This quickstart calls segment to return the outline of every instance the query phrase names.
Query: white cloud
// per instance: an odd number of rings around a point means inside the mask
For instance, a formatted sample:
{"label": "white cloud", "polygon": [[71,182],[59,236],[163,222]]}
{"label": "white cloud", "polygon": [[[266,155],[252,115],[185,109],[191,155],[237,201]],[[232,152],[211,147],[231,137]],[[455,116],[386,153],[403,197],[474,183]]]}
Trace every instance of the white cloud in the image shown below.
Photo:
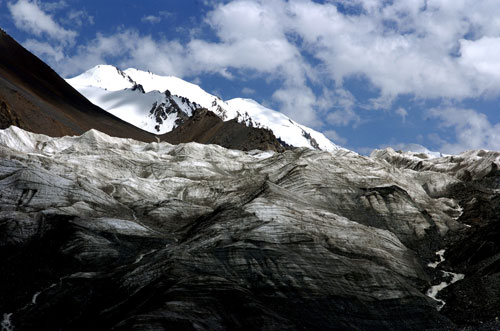
{"label": "white cloud", "polygon": [[492,124],[488,119],[486,115],[473,109],[447,108],[434,108],[427,111],[428,116],[440,120],[442,126],[446,128],[454,128],[457,142],[447,142],[438,137],[441,143],[441,151],[446,153],[455,154],[459,153],[465,150],[474,149],[481,149],[500,150],[500,123]]}
{"label": "white cloud", "polygon": [[[274,99],[280,101],[282,109],[289,115],[295,116],[293,102],[290,96],[283,96],[283,90],[303,91],[302,105],[309,104],[303,111],[314,112],[306,116],[301,114],[302,119],[314,121],[321,109],[317,107],[322,96],[310,94],[309,83],[322,84],[332,82],[341,89],[345,80],[353,75],[365,77],[380,94],[371,104],[371,108],[389,108],[395,97],[402,95],[410,95],[424,99],[442,98],[461,99],[489,94],[500,94],[500,70],[496,70],[500,62],[495,56],[500,48],[500,7],[490,0],[478,4],[473,0],[428,2],[418,1],[388,1],[363,0],[343,2],[362,8],[359,15],[346,14],[339,11],[333,2],[319,3],[308,0],[290,0],[256,1],[241,0],[217,5],[207,17],[207,21],[219,37],[217,42],[194,40],[189,44],[199,70],[217,72],[223,68],[247,69],[277,76],[284,80],[285,87],[275,92]],[[332,123],[346,125],[360,119],[351,106],[344,110],[333,106],[329,117]],[[408,114],[407,110],[401,109],[395,111],[404,120]],[[316,60],[315,64],[311,65],[310,56]],[[466,40],[474,37],[476,41]],[[482,62],[477,61],[478,55]]]}
{"label": "white cloud", "polygon": [[88,25],[94,25],[94,17],[88,14],[86,11],[82,10],[70,10],[67,14],[65,18],[60,20],[62,23],[73,26],[80,27]]}
{"label": "white cloud", "polygon": [[[234,79],[241,74],[278,81],[281,87],[272,92],[273,105],[299,122],[319,128],[326,122],[331,125],[356,125],[363,120],[355,108],[390,109],[395,97],[408,95],[417,99],[444,99],[459,100],[500,94],[500,19],[500,8],[496,0],[422,1],[343,0],[320,3],[310,0],[238,0],[221,2],[205,0],[205,4],[213,7],[203,20],[217,37],[210,40],[200,39],[195,32],[186,43],[139,34],[132,30],[121,30],[111,35],[98,35],[88,44],[79,46],[76,55],[59,60],[56,66],[64,75],[75,74],[99,63],[110,62],[123,67],[129,66],[182,77],[194,77],[206,73],[219,74],[228,79]],[[8,5],[18,27],[38,35],[45,33],[54,38],[72,39],[77,34],[61,27],[33,1],[21,0]],[[345,81],[353,76],[365,78],[377,95],[371,102],[362,105],[346,90]],[[162,21],[171,14],[154,13],[143,17],[143,21],[153,23]],[[335,4],[341,2],[347,6],[360,8],[359,12],[346,14],[337,9]],[[410,109],[399,108],[393,110],[404,122]],[[54,59],[59,56],[57,48],[51,55]],[[49,48],[43,48],[46,55],[51,52]]]}
{"label": "white cloud", "polygon": [[141,22],[146,22],[151,24],[155,24],[159,23],[164,19],[169,17],[173,15],[170,12],[166,11],[161,11],[157,14],[159,15],[146,15],[141,18]]}
{"label": "white cloud", "polygon": [[150,70],[158,74],[167,74],[181,77],[185,75],[189,68],[189,63],[185,61],[186,57],[185,49],[179,42],[163,40],[155,40],[150,36],[140,35],[137,31],[131,30],[125,30],[109,36],[99,34],[90,43],[78,47],[75,56],[68,56],[64,59],[54,64],[63,76],[69,76],[80,73],[98,64],[107,63],[113,63],[122,68],[132,67],[146,70]]}
{"label": "white cloud", "polygon": [[333,91],[326,89],[323,90],[323,95],[321,99],[321,105],[320,109],[322,109],[324,121],[329,124],[335,126],[346,126],[352,124],[355,126],[359,124],[361,120],[358,114],[354,110],[356,103],[354,96],[348,91],[342,88],[337,88]]}
{"label": "white cloud", "polygon": [[147,22],[153,24],[155,24],[161,22],[161,17],[152,15],[146,15],[148,16],[143,16],[141,19],[142,22]]}
{"label": "white cloud", "polygon": [[347,143],[347,139],[344,138],[339,135],[336,131],[332,130],[325,130],[327,131],[323,131],[323,133],[324,135],[335,143],[340,145],[344,145],[344,147]]}
{"label": "white cloud", "polygon": [[357,122],[360,120],[358,115],[355,112],[355,111],[350,108],[345,108],[347,109],[337,109],[329,112],[327,116],[326,117],[328,123],[332,125],[339,126],[346,126],[353,122]]}
{"label": "white cloud", "polygon": [[315,110],[317,99],[313,92],[308,87],[302,87],[298,88],[284,88],[276,90],[273,94],[273,99],[279,102],[281,106],[281,111],[295,120],[300,123],[311,126],[321,126],[322,122],[318,118]]}
{"label": "white cloud", "polygon": [[406,118],[408,114],[408,113],[405,108],[400,107],[395,110],[396,115],[400,116],[402,120],[403,124],[404,123],[406,122]]}
{"label": "white cloud", "polygon": [[[190,51],[195,62],[194,65],[198,66],[198,70],[213,72],[217,72],[223,68],[231,67],[241,69],[249,69],[264,73],[267,72],[275,72],[280,66],[286,66],[288,62],[292,66],[295,49],[281,39],[269,40],[247,39],[233,42],[229,44],[219,43],[212,43],[201,40],[192,40],[188,45]],[[285,77],[291,79],[295,79],[295,77]],[[288,68],[294,70],[298,68]]]}
{"label": "white cloud", "polygon": [[65,29],[54,21],[53,17],[44,12],[38,5],[38,3],[26,0],[20,0],[15,3],[8,3],[7,5],[10,11],[16,27],[23,30],[38,36],[45,34],[51,38],[65,44],[72,44],[77,34],[75,31]]}
{"label": "white cloud", "polygon": [[256,94],[254,93],[257,92],[253,89],[246,87],[245,87],[242,89],[242,93],[246,95]]}
{"label": "white cloud", "polygon": [[460,62],[463,67],[470,69],[470,76],[478,93],[489,93],[494,92],[499,88],[498,85],[500,82],[500,57],[497,55],[500,54],[500,37],[483,37],[475,41],[469,40],[460,40],[460,49],[461,53]]}
{"label": "white cloud", "polygon": [[58,46],[54,46],[46,42],[41,42],[37,40],[33,39],[29,39],[23,43],[23,46],[32,52],[37,54],[43,56],[50,58],[50,62],[57,62],[62,60],[65,56],[62,47]]}

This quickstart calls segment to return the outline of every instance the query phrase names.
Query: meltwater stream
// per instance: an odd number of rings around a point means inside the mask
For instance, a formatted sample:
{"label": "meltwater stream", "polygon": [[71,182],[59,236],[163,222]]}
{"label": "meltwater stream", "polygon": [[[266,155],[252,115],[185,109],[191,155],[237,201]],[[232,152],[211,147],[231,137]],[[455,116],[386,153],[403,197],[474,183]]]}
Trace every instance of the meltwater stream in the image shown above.
{"label": "meltwater stream", "polygon": [[0,323],[1,331],[13,331],[14,329],[14,327],[11,320],[11,315],[12,317],[13,313],[4,313],[3,316],[2,322]]}
{"label": "meltwater stream", "polygon": [[[438,307],[438,311],[442,309],[446,303],[443,299],[436,298],[440,291],[452,284],[463,279],[464,279],[465,275],[442,270],[440,270],[443,274],[446,279],[450,279],[448,282],[444,281],[437,285],[432,286],[427,292],[426,295],[439,302]],[[436,254],[439,258],[439,261],[433,262],[428,264],[428,266],[434,269],[441,263],[445,261],[444,254],[446,249],[443,249],[436,252]]]}

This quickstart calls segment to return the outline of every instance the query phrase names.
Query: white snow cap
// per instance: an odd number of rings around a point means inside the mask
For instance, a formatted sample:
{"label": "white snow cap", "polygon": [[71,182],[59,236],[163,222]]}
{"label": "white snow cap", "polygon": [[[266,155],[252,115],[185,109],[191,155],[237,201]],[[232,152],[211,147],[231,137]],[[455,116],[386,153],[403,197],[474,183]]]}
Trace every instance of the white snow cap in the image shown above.
{"label": "white snow cap", "polygon": [[[157,134],[162,134],[170,131],[177,127],[177,120],[181,114],[173,112],[169,113],[167,117],[159,127],[156,118],[150,114],[153,107],[163,104],[167,106],[173,103],[187,116],[192,116],[192,110],[198,107],[202,107],[212,111],[224,121],[234,119],[249,126],[260,128],[267,128],[273,131],[274,135],[288,145],[330,151],[341,148],[333,143],[321,133],[295,122],[282,113],[265,107],[253,100],[237,98],[225,102],[218,97],[208,93],[196,85],[172,76],[160,76],[147,71],[143,71],[131,68],[123,71],[113,66],[107,65],[99,65],[75,77],[66,81],[95,104],[123,120],[150,132]],[[165,93],[167,90],[172,94],[170,101]],[[136,87],[142,86],[143,91]]]}

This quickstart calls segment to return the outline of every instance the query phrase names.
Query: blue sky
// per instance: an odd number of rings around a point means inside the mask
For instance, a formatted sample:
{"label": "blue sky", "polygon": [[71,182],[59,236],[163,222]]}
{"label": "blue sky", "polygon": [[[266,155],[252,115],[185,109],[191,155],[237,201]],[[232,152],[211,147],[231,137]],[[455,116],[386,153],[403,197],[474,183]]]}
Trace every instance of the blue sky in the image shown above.
{"label": "blue sky", "polygon": [[146,0],[139,2],[110,0],[100,1],[67,0],[53,1],[18,0],[0,0],[0,26],[22,44],[44,60],[64,77],[71,77],[101,63],[113,64],[123,69],[133,67],[165,75],[174,75],[195,83],[226,100],[237,97],[251,98],[268,107],[281,111],[299,122],[323,132],[336,143],[362,153],[389,145],[397,149],[418,148],[409,144],[419,144],[431,150],[452,153],[479,148],[500,150],[500,7],[497,0],[470,1],[466,0],[353,0],[323,1],[301,0],[240,0],[226,1],[194,0],[174,1]]}

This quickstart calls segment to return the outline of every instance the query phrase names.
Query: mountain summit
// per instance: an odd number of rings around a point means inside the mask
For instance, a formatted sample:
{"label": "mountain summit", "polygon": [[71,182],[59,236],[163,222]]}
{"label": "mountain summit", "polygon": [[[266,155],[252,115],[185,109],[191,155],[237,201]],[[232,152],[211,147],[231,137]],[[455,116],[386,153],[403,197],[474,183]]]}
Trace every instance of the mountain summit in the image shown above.
{"label": "mountain summit", "polygon": [[262,106],[254,100],[237,98],[225,101],[214,95],[208,93],[196,85],[172,76],[161,76],[152,73],[131,68],[123,71],[113,66],[107,65],[99,65],[75,77],[66,81],[91,101],[121,119],[149,132],[160,135],[171,131],[183,123],[192,116],[195,109],[204,108],[214,113],[224,121],[235,120],[249,127],[270,129],[276,137],[287,145],[329,151],[340,149],[322,134],[310,128],[299,124],[281,113]]}

